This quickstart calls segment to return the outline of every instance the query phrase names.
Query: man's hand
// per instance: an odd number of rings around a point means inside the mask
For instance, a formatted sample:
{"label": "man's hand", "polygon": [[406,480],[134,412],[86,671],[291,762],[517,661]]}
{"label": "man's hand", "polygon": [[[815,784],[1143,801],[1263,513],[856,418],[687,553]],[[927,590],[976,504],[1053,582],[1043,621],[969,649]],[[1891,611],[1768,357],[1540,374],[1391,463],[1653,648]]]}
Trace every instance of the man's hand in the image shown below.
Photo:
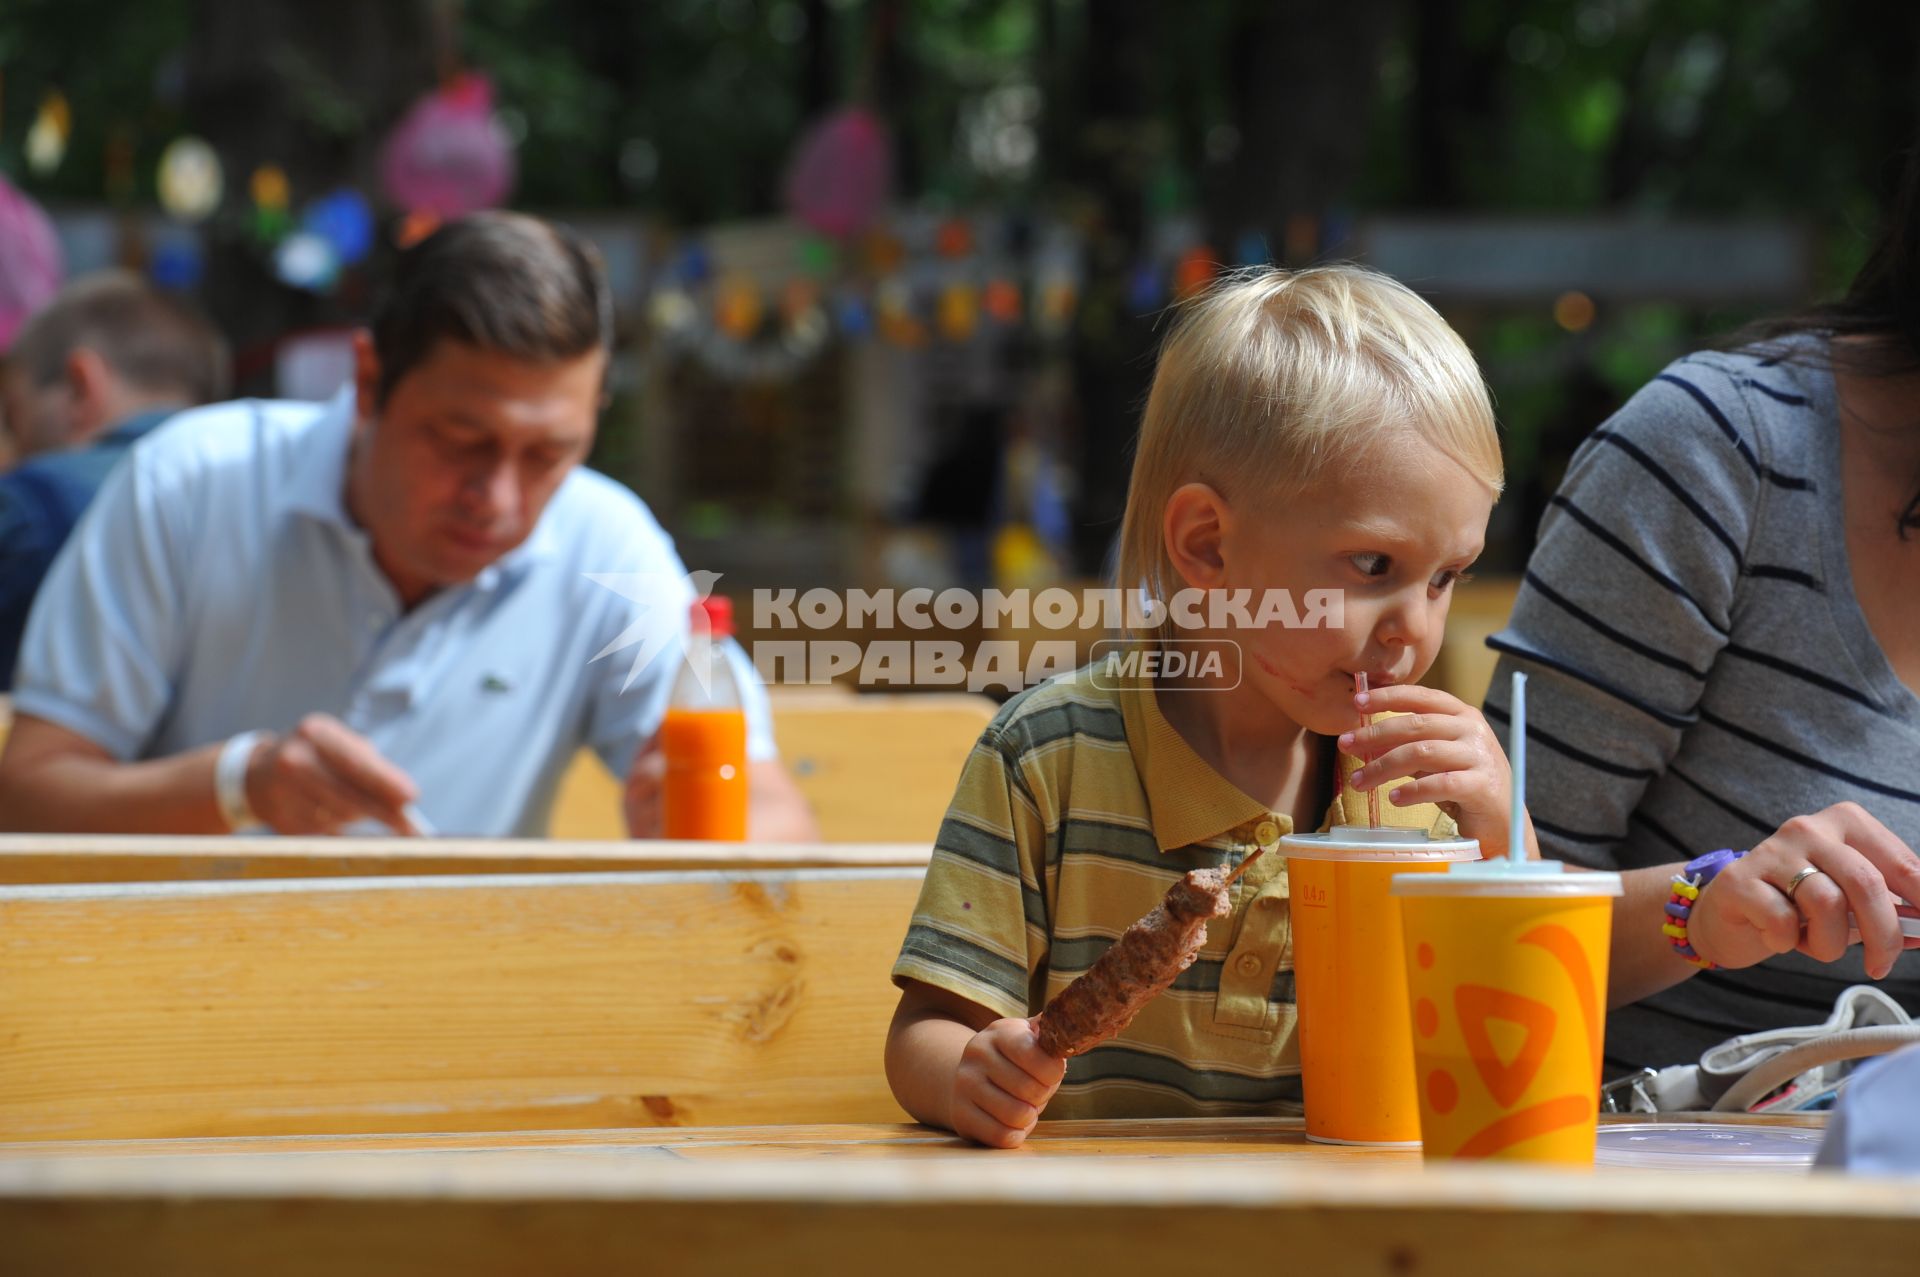
{"label": "man's hand", "polygon": [[256,818],[280,834],[334,834],[346,826],[367,819],[378,820],[401,834],[419,835],[404,809],[418,798],[417,786],[403,771],[381,756],[371,743],[331,716],[315,713],[304,718],[292,733],[257,744],[247,767],[246,786],[248,799]]}
{"label": "man's hand", "polygon": [[1031,1019],[999,1019],[975,1034],[965,1047],[955,1074],[949,1110],[950,1124],[955,1133],[989,1146],[1008,1149],[1021,1145],[1064,1078],[1066,1062],[1041,1050]]}
{"label": "man's hand", "polygon": [[627,778],[624,794],[624,811],[630,836],[637,839],[658,839],[664,835],[663,799],[666,760],[657,735],[648,740],[637,750]]}

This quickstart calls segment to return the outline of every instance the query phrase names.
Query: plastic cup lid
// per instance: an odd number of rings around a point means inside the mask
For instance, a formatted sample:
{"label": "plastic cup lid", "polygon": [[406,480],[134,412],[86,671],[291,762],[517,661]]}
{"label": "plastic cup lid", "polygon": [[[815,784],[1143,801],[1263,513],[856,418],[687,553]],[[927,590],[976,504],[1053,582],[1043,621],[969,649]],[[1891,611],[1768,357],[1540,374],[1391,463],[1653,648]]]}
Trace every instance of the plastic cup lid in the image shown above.
{"label": "plastic cup lid", "polygon": [[1290,859],[1360,862],[1419,863],[1468,861],[1479,859],[1481,852],[1478,842],[1470,839],[1435,839],[1422,829],[1337,825],[1324,832],[1285,835],[1280,840],[1281,853]]}
{"label": "plastic cup lid", "polygon": [[1753,1126],[1707,1123],[1602,1124],[1597,1133],[1596,1164],[1650,1169],[1710,1167],[1727,1170],[1775,1171],[1808,1166],[1814,1161],[1825,1134],[1815,1126]]}
{"label": "plastic cup lid", "polygon": [[1616,897],[1624,894],[1620,874],[1607,872],[1566,872],[1568,866],[1559,861],[1514,862],[1504,857],[1452,865],[1443,873],[1396,876],[1391,889],[1394,895],[1505,897]]}

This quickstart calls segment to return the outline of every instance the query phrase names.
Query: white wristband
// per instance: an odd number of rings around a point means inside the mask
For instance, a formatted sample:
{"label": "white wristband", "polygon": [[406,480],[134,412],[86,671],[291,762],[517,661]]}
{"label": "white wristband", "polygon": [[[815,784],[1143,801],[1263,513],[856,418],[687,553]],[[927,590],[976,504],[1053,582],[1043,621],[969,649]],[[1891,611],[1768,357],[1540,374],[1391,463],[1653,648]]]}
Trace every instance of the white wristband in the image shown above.
{"label": "white wristband", "polygon": [[268,733],[256,730],[239,733],[228,740],[220,751],[215,769],[215,794],[220,811],[230,830],[240,830],[257,824],[246,790],[247,771],[254,748]]}

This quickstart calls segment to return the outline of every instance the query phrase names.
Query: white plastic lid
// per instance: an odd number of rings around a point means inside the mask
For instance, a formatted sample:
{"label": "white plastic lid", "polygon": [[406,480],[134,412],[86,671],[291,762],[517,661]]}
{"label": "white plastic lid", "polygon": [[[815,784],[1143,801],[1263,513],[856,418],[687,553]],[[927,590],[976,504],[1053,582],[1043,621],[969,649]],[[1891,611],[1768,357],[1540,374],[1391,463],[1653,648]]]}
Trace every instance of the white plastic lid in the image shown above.
{"label": "white plastic lid", "polygon": [[1603,1124],[1597,1132],[1596,1164],[1651,1169],[1684,1169],[1708,1167],[1724,1170],[1777,1171],[1808,1166],[1814,1161],[1825,1133],[1815,1126],[1748,1126],[1706,1123]]}
{"label": "white plastic lid", "polygon": [[1556,861],[1526,861],[1517,863],[1502,857],[1451,866],[1443,873],[1396,876],[1391,887],[1393,895],[1435,895],[1493,897],[1616,897],[1624,894],[1620,874],[1607,872],[1564,872],[1568,866]]}
{"label": "white plastic lid", "polygon": [[1320,861],[1417,863],[1476,861],[1481,855],[1479,842],[1469,839],[1435,839],[1422,829],[1337,825],[1324,832],[1285,835],[1280,840],[1281,853],[1289,858]]}

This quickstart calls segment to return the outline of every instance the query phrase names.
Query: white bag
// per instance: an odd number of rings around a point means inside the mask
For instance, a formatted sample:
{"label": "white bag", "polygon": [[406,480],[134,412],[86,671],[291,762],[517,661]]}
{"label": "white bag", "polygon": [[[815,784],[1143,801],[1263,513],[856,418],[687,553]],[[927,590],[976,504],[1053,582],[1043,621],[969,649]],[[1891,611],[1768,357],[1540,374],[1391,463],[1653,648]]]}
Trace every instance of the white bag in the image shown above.
{"label": "white bag", "polygon": [[1920,1041],[1920,1029],[1897,1002],[1875,987],[1851,986],[1838,997],[1832,1015],[1822,1024],[1771,1030],[1735,1037],[1704,1052],[1698,1064],[1645,1069],[1602,1086],[1600,1111],[1650,1113],[1697,1111],[1783,1113],[1826,1108],[1844,1088],[1855,1063]]}

